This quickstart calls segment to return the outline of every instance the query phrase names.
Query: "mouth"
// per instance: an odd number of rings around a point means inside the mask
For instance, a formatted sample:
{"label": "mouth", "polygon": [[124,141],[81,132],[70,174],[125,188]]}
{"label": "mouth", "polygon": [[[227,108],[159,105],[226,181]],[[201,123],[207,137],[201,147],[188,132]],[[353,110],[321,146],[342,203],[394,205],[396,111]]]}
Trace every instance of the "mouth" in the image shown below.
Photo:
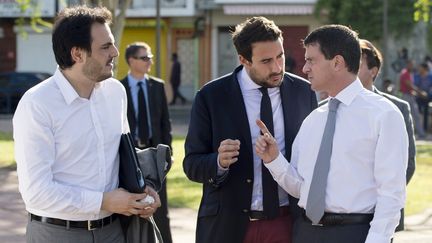
{"label": "mouth", "polygon": [[108,61],[106,65],[112,67],[114,66],[114,62],[115,61],[111,60],[109,62]]}

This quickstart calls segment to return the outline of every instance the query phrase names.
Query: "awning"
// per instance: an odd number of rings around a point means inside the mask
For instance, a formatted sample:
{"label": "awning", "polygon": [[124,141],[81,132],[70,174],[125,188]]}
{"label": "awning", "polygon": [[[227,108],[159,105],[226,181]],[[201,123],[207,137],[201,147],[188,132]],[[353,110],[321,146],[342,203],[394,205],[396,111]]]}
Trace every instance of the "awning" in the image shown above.
{"label": "awning", "polygon": [[314,10],[314,5],[224,5],[223,8],[224,14],[229,15],[311,15]]}

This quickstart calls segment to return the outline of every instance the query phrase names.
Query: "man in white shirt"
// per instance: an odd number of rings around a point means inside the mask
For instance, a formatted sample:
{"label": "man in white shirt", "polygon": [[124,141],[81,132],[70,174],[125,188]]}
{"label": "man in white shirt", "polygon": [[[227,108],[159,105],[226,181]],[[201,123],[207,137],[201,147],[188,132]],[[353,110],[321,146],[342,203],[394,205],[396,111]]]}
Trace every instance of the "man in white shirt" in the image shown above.
{"label": "man in white shirt", "polygon": [[[13,119],[16,157],[20,191],[29,215],[27,230],[27,242],[125,242],[119,221],[114,213],[150,217],[161,204],[157,193],[149,187],[141,194],[130,193],[118,187],[118,176],[119,158],[118,151],[121,133],[129,131],[126,114],[127,99],[124,88],[118,81],[112,78],[113,59],[118,56],[118,51],[114,44],[114,39],[110,29],[111,13],[105,8],[90,8],[83,6],[63,9],[58,15],[53,30],[53,50],[59,66],[54,75],[26,92],[19,104]],[[155,202],[150,205],[140,201],[148,194],[155,198]]]}
{"label": "man in white shirt", "polygon": [[[332,100],[311,113],[304,121],[294,142],[290,164],[278,151],[277,144],[261,121],[256,121],[264,135],[257,139],[256,151],[272,174],[274,179],[288,192],[299,199],[298,205],[305,209],[305,213],[295,224],[293,230],[293,242],[321,243],[342,242],[370,243],[375,242],[389,243],[399,220],[400,211],[405,201],[405,174],[408,156],[408,139],[402,115],[389,100],[365,89],[357,76],[361,55],[359,41],[356,33],[345,26],[337,25],[327,25],[314,30],[304,40],[306,62],[302,71],[307,74],[314,91],[326,91]],[[329,103],[340,103],[334,110],[335,127],[332,140],[328,139],[327,120],[334,117],[329,114]],[[325,145],[330,147],[326,177],[321,190],[313,183],[323,176]],[[317,219],[315,209],[323,207]],[[323,200],[315,199],[318,194],[322,194]],[[314,193],[308,194],[313,189]]]}

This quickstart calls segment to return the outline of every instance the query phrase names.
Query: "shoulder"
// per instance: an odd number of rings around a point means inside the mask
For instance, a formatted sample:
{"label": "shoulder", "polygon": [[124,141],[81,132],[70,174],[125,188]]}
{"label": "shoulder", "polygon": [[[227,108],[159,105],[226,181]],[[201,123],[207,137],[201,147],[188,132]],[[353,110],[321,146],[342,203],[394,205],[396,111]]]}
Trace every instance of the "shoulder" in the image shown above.
{"label": "shoulder", "polygon": [[365,89],[363,89],[360,94],[360,96],[363,100],[365,105],[368,105],[365,107],[369,107],[371,115],[372,114],[377,113],[382,115],[387,113],[399,113],[400,115],[400,109],[391,101],[388,98],[381,95]]}
{"label": "shoulder", "polygon": [[286,72],[284,75],[284,82],[290,83],[292,86],[298,89],[304,89],[310,91],[311,91],[311,86],[310,82],[302,77],[299,76],[291,73]]}
{"label": "shoulder", "polygon": [[408,109],[409,107],[409,103],[395,96],[385,93],[380,93],[380,95],[381,95],[389,100],[398,107]]}
{"label": "shoulder", "polygon": [[153,85],[161,86],[163,87],[165,83],[165,81],[164,80],[153,76],[149,76],[149,82]]}
{"label": "shoulder", "polygon": [[216,91],[219,91],[225,89],[229,89],[228,87],[234,84],[231,82],[237,82],[237,80],[234,75],[234,73],[230,73],[225,75],[209,81],[205,84],[203,86],[198,92],[202,94],[202,93],[207,94],[216,94]]}
{"label": "shoulder", "polygon": [[122,83],[124,86],[128,85],[128,78],[127,74],[124,78],[119,80],[121,84]]}

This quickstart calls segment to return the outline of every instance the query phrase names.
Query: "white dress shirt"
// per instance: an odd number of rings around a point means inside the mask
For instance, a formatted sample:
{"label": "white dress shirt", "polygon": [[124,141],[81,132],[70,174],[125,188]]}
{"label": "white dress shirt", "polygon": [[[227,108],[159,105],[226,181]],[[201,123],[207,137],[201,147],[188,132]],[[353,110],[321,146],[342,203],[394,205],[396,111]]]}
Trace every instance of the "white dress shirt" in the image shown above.
{"label": "white dress shirt", "polygon": [[[255,121],[260,118],[260,110],[262,95],[259,89],[262,87],[251,80],[244,67],[237,75],[239,83],[246,109],[247,116],[251,133],[254,169],[254,176],[252,194],[251,210],[263,211],[262,168],[262,161],[256,153],[254,148],[256,140],[260,134],[260,130]],[[284,154],[285,152],[285,138],[283,110],[280,93],[280,87],[275,88],[269,88],[268,91],[272,105],[274,128],[275,137],[279,147]],[[288,194],[279,186],[279,205],[282,206],[288,205]]]}
{"label": "white dress shirt", "polygon": [[[366,242],[389,242],[399,221],[400,211],[405,202],[405,178],[408,156],[408,140],[403,118],[399,110],[387,99],[365,89],[357,78],[353,83],[337,94],[335,98],[342,102],[337,111],[334,138],[326,191],[325,212],[342,213],[375,213],[373,218]],[[270,170],[275,180],[286,190],[295,197],[299,197],[299,206],[305,208],[314,168],[328,114],[328,103],[316,109],[305,119],[293,144],[291,162],[290,165],[280,153],[276,160],[266,165]]]}
{"label": "white dress shirt", "polygon": [[118,187],[118,174],[119,160],[118,151],[121,133],[129,131],[126,113],[127,101],[124,87],[116,80],[111,78],[97,84],[91,94],[89,99],[81,98],[58,68],[54,75],[26,92],[19,103],[13,119],[13,128],[15,144],[15,154],[19,183],[19,189],[26,206],[27,211],[36,215],[67,220],[92,220],[110,216],[110,212],[101,210],[103,192],[111,191]]}

